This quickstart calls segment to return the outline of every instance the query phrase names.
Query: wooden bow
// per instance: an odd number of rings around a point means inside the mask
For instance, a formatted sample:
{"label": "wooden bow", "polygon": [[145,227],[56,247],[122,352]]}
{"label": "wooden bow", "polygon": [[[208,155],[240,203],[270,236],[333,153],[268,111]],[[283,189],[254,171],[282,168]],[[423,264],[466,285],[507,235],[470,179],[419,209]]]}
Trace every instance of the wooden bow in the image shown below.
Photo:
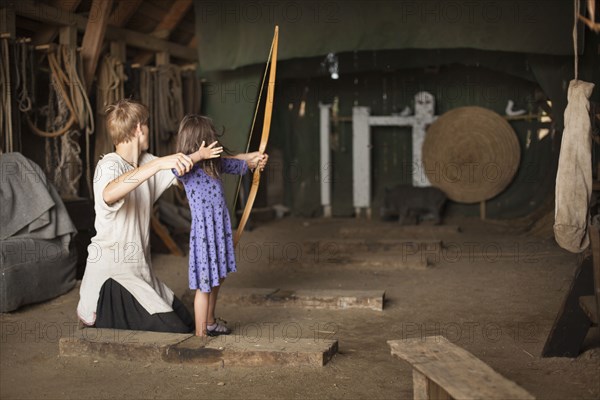
{"label": "wooden bow", "polygon": [[[268,65],[270,59],[270,64],[266,103],[265,108],[262,133],[258,153],[264,154],[268,141],[270,129],[274,96],[277,58],[278,40],[278,35],[279,27],[275,26],[274,34],[271,49],[267,63]],[[238,244],[253,206],[257,193],[260,181],[261,169],[257,166],[253,174],[252,184],[244,210],[233,239],[234,247]],[[250,136],[253,131],[261,96],[259,96],[250,133]],[[263,82],[261,88],[261,94],[265,80],[263,76]],[[250,144],[251,135],[247,144]],[[266,76],[266,68],[265,70],[265,78]]]}

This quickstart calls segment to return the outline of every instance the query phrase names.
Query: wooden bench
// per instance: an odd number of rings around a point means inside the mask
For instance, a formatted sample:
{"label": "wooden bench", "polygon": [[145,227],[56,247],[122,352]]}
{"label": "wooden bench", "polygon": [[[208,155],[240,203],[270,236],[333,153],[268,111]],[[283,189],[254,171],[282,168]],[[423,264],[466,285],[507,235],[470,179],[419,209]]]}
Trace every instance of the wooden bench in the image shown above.
{"label": "wooden bench", "polygon": [[418,400],[433,399],[534,399],[536,398],[513,382],[505,378],[467,351],[453,344],[442,336],[430,336],[421,338],[388,341],[392,355],[404,360],[413,367],[413,387],[414,399]]}

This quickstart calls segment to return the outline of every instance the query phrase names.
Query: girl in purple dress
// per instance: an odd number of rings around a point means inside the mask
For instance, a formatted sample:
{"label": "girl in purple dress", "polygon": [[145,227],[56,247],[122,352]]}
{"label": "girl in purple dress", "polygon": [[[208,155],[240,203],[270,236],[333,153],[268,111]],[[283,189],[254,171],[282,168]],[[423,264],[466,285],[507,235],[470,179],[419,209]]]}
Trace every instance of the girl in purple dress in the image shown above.
{"label": "girl in purple dress", "polygon": [[[236,271],[232,229],[220,174],[244,175],[249,169],[265,167],[268,156],[257,152],[238,154],[240,155],[207,158],[197,163],[190,172],[177,177],[184,184],[192,215],[189,257],[189,288],[195,291],[194,308],[196,336],[215,336],[232,333],[230,329],[215,319],[215,308],[219,289],[228,274]],[[187,155],[210,142],[209,148],[223,151],[221,147],[215,147],[218,142],[218,135],[210,119],[199,115],[187,115],[180,124],[177,139],[177,151]]]}

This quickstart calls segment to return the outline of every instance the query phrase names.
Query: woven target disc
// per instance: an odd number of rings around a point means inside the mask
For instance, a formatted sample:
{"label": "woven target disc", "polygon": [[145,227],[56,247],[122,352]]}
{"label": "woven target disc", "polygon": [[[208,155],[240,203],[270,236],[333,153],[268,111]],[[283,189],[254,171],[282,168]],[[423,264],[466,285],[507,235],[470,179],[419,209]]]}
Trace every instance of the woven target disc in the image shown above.
{"label": "woven target disc", "polygon": [[520,160],[520,148],[518,139],[513,129],[505,119],[493,111],[479,107],[471,106],[454,109],[442,115],[428,128],[423,144],[422,155],[424,171],[432,185],[443,190],[450,199],[463,203],[477,203],[494,197],[505,189],[512,180],[517,170]]}

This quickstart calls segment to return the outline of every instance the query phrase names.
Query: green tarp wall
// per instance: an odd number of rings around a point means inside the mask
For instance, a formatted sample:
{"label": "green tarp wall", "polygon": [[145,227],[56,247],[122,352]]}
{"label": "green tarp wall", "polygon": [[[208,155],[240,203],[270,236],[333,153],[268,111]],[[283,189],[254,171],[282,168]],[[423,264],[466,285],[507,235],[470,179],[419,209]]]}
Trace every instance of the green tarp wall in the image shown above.
{"label": "green tarp wall", "polygon": [[[269,148],[283,151],[284,163],[277,169],[285,178],[285,203],[298,215],[312,216],[320,214],[319,135],[319,103],[332,103],[337,97],[341,115],[350,116],[353,105],[370,106],[374,115],[386,115],[412,105],[413,95],[420,90],[427,90],[436,97],[436,115],[460,106],[475,105],[486,107],[503,115],[508,99],[514,100],[517,108],[536,111],[540,93],[552,100],[556,134],[539,141],[536,132],[543,126],[534,121],[511,122],[521,144],[521,166],[513,183],[487,205],[488,216],[495,218],[508,218],[526,215],[540,205],[552,192],[568,83],[573,76],[573,7],[571,1],[355,1],[291,2],[195,1],[201,75],[205,78],[203,111],[227,129],[223,142],[234,151],[244,151],[275,24],[280,25],[278,75]],[[408,128],[388,128],[373,129],[373,207],[378,208],[384,187],[410,181],[411,142]],[[334,215],[352,216],[351,123],[340,123],[334,130],[332,140],[332,174]],[[580,79],[596,82],[600,80],[598,36],[579,29]],[[321,64],[327,52],[335,52],[339,57],[340,80],[332,80]],[[451,210],[467,215],[477,215],[478,206],[451,204]],[[301,116],[298,109],[304,101],[305,113]],[[232,183],[228,182],[229,199],[232,195]],[[254,132],[253,141],[258,141],[259,129]]]}

